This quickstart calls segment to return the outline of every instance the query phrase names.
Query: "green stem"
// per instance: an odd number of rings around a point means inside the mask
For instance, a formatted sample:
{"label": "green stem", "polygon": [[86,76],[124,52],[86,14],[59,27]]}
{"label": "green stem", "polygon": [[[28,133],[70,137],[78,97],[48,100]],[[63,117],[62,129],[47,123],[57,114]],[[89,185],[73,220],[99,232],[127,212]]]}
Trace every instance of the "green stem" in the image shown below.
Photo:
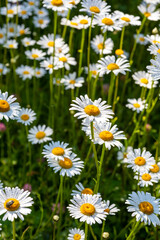
{"label": "green stem", "polygon": [[88,236],[88,225],[86,221],[85,223],[85,240],[87,240]]}
{"label": "green stem", "polygon": [[49,116],[50,121],[50,125],[52,128],[53,130],[54,128],[54,106],[53,101],[54,103],[53,96],[53,76],[54,75],[50,74],[50,105],[49,114],[50,118]]}
{"label": "green stem", "polygon": [[70,16],[71,9],[69,9],[68,12],[65,26],[64,27],[62,35],[62,38],[65,39],[67,28],[67,21],[69,20]]}
{"label": "green stem", "polygon": [[71,100],[74,100],[74,89],[71,89]]}
{"label": "green stem", "polygon": [[102,228],[101,235],[101,239],[100,240],[104,239],[103,238],[102,234],[103,234],[105,226],[105,220],[103,220]]}
{"label": "green stem", "polygon": [[111,76],[110,83],[108,97],[108,104],[111,105],[112,103],[112,99],[113,91],[114,87],[115,77],[114,73],[112,71]]}
{"label": "green stem", "polygon": [[79,78],[81,75],[82,69],[81,71],[83,56],[83,52],[85,37],[85,28],[82,29],[81,45],[80,52],[79,61],[78,76]]}
{"label": "green stem", "polygon": [[28,100],[30,99],[29,96],[29,79],[26,79],[26,99],[28,106],[30,101]]}
{"label": "green stem", "polygon": [[16,240],[16,236],[15,227],[15,221],[14,219],[12,223],[13,233],[13,240]]}
{"label": "green stem", "polygon": [[112,109],[114,113],[115,111],[115,107],[117,100],[118,86],[119,79],[119,75],[117,75],[116,79],[115,88],[114,97],[113,106]]}
{"label": "green stem", "polygon": [[136,222],[136,223],[133,227],[130,234],[129,235],[126,240],[134,240],[135,237],[134,237],[136,233],[136,231],[140,223],[140,221]]}
{"label": "green stem", "polygon": [[73,27],[70,32],[69,39],[69,48],[72,55],[72,49],[75,49],[71,46],[73,45],[72,39],[73,41],[74,29]]}
{"label": "green stem", "polygon": [[92,236],[94,240],[97,240],[97,237],[96,237],[92,228],[90,224],[89,226],[90,230]]}
{"label": "green stem", "polygon": [[98,74],[95,79],[93,84],[92,97],[93,101],[95,97],[96,88],[97,82],[97,81],[99,77],[99,74]]}
{"label": "green stem", "polygon": [[36,84],[36,73],[35,75],[36,67],[36,60],[34,60],[34,71],[33,84],[33,108],[36,109],[36,91],[37,93],[36,89],[37,91]]}
{"label": "green stem", "polygon": [[60,176],[60,217],[58,227],[57,239],[60,239],[60,233],[61,227],[62,217],[63,203],[63,178],[64,178],[61,174]]}
{"label": "green stem", "polygon": [[15,93],[18,94],[18,89],[17,82],[16,71],[16,67],[14,61],[14,51],[11,49],[10,48],[11,58],[13,61],[12,65],[13,69],[14,82],[15,86]]}
{"label": "green stem", "polygon": [[118,48],[122,49],[123,47],[123,43],[125,31],[125,25],[122,29],[120,43],[120,47]]}
{"label": "green stem", "polygon": [[[97,170],[97,179],[98,177],[98,167],[99,169],[98,162],[97,153],[96,148],[94,143],[93,141],[92,144],[94,154],[95,162]],[[93,122],[91,122],[91,132],[92,140],[94,141],[94,135]]]}

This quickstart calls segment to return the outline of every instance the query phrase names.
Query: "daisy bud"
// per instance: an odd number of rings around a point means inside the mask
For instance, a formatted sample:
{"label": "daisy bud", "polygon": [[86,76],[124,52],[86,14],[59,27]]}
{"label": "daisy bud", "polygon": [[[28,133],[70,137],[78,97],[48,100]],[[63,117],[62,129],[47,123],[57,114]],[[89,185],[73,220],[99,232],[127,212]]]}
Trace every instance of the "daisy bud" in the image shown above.
{"label": "daisy bud", "polygon": [[145,128],[148,133],[152,128],[153,127],[149,124],[147,124],[146,123]]}
{"label": "daisy bud", "polygon": [[107,232],[103,232],[102,236],[104,239],[108,239],[109,237],[109,233]]}
{"label": "daisy bud", "polygon": [[16,62],[15,58],[11,58],[11,63],[16,63]]}
{"label": "daisy bud", "polygon": [[158,34],[158,30],[156,26],[152,31],[153,34]]}
{"label": "daisy bud", "polygon": [[53,218],[53,219],[54,222],[58,222],[59,220],[59,216],[58,215],[54,215]]}
{"label": "daisy bud", "polygon": [[0,123],[0,132],[5,132],[6,131],[6,127],[4,123]]}

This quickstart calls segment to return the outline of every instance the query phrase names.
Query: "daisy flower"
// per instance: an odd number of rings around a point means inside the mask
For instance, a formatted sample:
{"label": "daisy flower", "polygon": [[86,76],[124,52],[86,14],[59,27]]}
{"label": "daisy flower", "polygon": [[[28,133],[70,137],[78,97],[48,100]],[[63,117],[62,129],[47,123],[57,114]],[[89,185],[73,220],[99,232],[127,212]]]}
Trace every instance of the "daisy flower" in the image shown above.
{"label": "daisy flower", "polygon": [[128,145],[127,150],[123,145],[122,147],[117,153],[117,159],[119,160],[123,160],[124,164],[127,159],[127,156],[129,152],[133,150],[133,147],[129,146]]}
{"label": "daisy flower", "polygon": [[0,119],[1,121],[4,117],[8,122],[10,120],[8,119],[13,119],[18,115],[20,108],[19,103],[15,102],[15,101],[17,98],[12,95],[8,96],[8,92],[2,93],[0,89]]}
{"label": "daisy flower", "polygon": [[159,181],[160,179],[160,163],[156,163],[158,164],[151,165],[150,171],[149,173],[152,177],[156,177]]}
{"label": "daisy flower", "polygon": [[153,87],[154,89],[157,86],[158,82],[158,81],[153,80],[152,76],[150,76],[152,75],[144,71],[139,71],[135,73],[132,76],[135,81],[135,84],[137,84],[141,86],[142,87],[144,87],[150,89]]}
{"label": "daisy flower", "polygon": [[45,17],[38,16],[34,16],[33,18],[33,22],[35,26],[35,27],[43,29],[47,27],[49,25],[50,19],[49,18],[45,16]]}
{"label": "daisy flower", "polygon": [[49,70],[49,74],[52,74],[53,70],[56,70],[60,68],[60,64],[59,64],[56,62],[55,61],[52,55],[50,58],[46,58],[45,60],[40,63],[40,65],[41,67],[47,69],[45,70]]}
{"label": "daisy flower", "polygon": [[1,75],[5,75],[11,70],[9,69],[5,66],[5,65],[0,63],[0,77]]}
{"label": "daisy flower", "polygon": [[44,8],[35,8],[34,11],[37,16],[41,17],[45,17],[49,15],[48,10],[47,10]]}
{"label": "daisy flower", "polygon": [[6,36],[6,29],[2,28],[0,28],[0,44],[4,44]]}
{"label": "daisy flower", "polygon": [[31,17],[32,14],[31,9],[30,5],[29,7],[25,2],[23,5],[20,5],[19,14],[18,12],[19,17],[21,17],[23,19],[28,19],[30,15]]}
{"label": "daisy flower", "polygon": [[10,221],[12,221],[18,217],[23,221],[24,219],[23,215],[27,215],[31,213],[31,211],[30,207],[31,207],[33,203],[33,199],[29,196],[30,194],[30,192],[28,191],[24,191],[24,189],[20,189],[17,187],[14,188],[6,187],[2,190],[0,192],[0,215],[4,214],[5,213],[2,220],[4,221],[7,219]]}
{"label": "daisy flower", "polygon": [[82,77],[76,78],[76,72],[72,72],[74,73],[70,73],[67,77],[66,74],[63,79],[61,81],[65,86],[66,91],[68,89],[73,89],[77,87],[82,87],[82,86],[84,82],[84,78]]}
{"label": "daisy flower", "polygon": [[114,12],[114,15],[118,17],[122,22],[123,26],[134,25],[132,26],[137,26],[141,25],[140,17],[139,16],[135,16],[123,13],[123,12],[117,10],[117,11]]}
{"label": "daisy flower", "polygon": [[79,195],[86,194],[93,195],[94,193],[92,189],[88,188],[84,188],[84,185],[83,187],[82,183],[79,182],[79,183],[75,185],[78,190],[79,191],[75,190],[72,190],[72,191],[71,195],[74,196],[78,194]]}
{"label": "daisy flower", "polygon": [[116,75],[118,75],[120,73],[125,74],[126,71],[130,71],[129,66],[130,68],[130,65],[128,61],[128,60],[121,58],[119,58],[116,60],[115,56],[111,55],[113,56],[107,56],[104,58],[102,58],[98,61],[97,65],[98,71],[101,77],[105,74],[110,74],[108,73],[112,72]]}
{"label": "daisy flower", "polygon": [[67,70],[70,70],[70,65],[75,65],[73,66],[77,65],[77,63],[74,57],[71,57],[70,54],[66,54],[62,53],[58,54],[56,52],[55,59],[55,64],[59,66],[60,68],[64,68],[63,67]]}
{"label": "daisy flower", "polygon": [[143,14],[144,14],[144,15],[148,20],[153,21],[158,21],[160,18],[160,12],[158,11],[159,10],[155,11],[156,9],[156,5],[152,4],[150,4],[148,5],[147,3],[143,2],[138,6],[139,11]]}
{"label": "daisy flower", "polygon": [[150,66],[145,67],[147,68],[149,73],[151,74],[154,79],[155,80],[159,80],[160,78],[160,54],[157,55],[155,60],[153,59],[150,60],[150,61],[152,65]]}
{"label": "daisy flower", "polygon": [[[94,132],[94,137],[93,142],[100,145],[105,144],[105,147],[110,150],[111,148],[116,146],[119,148],[121,148],[123,146],[122,143],[121,143],[118,141],[122,139],[126,139],[126,138],[123,134],[122,135],[123,131],[118,131],[117,125],[111,126],[111,123],[109,122],[105,123],[101,122],[99,123],[95,122],[93,126]],[[92,139],[91,132],[91,127],[89,126],[85,127],[83,127],[82,130],[84,130],[88,136]]]}
{"label": "daisy flower", "polygon": [[153,4],[158,5],[156,4],[160,3],[160,0],[143,0],[148,4]]}
{"label": "daisy flower", "polygon": [[46,127],[44,124],[43,126],[39,125],[37,127],[35,126],[29,130],[28,139],[28,141],[32,143],[33,144],[37,144],[37,143],[39,144],[52,140],[51,137],[48,136],[51,136],[53,134],[53,130],[49,127]]}
{"label": "daisy flower", "polygon": [[[111,38],[106,39],[105,42],[104,41],[104,39],[103,35],[99,34],[101,35],[96,35],[96,36],[91,42],[91,46],[96,53],[99,54],[110,54],[112,52],[114,44]],[[103,42],[104,43],[104,47],[103,44]]]}
{"label": "daisy flower", "polygon": [[160,225],[160,221],[157,216],[157,214],[160,214],[160,206],[159,199],[154,198],[156,197],[151,196],[151,194],[147,192],[146,193],[142,191],[138,191],[137,193],[135,192],[131,192],[133,193],[129,194],[129,199],[126,200],[125,204],[132,205],[127,207],[127,208],[129,212],[132,212],[132,217],[136,216],[136,221],[138,222],[139,220],[144,223],[149,225],[152,223],[154,226],[159,225]]}
{"label": "daisy flower", "polygon": [[80,0],[68,0],[68,2],[70,6],[69,8],[72,9],[72,8],[76,8],[77,6],[80,2]]}
{"label": "daisy flower", "polygon": [[16,69],[16,73],[18,74],[21,79],[22,77],[22,80],[31,79],[32,79],[33,75],[34,75],[34,71],[32,67],[28,66],[21,65],[21,66]]}
{"label": "daisy flower", "polygon": [[156,35],[147,35],[145,38],[146,40],[152,44],[155,44],[160,43],[160,35],[158,34],[154,34]]}
{"label": "daisy flower", "polygon": [[17,49],[18,47],[18,42],[17,44],[16,40],[6,40],[8,41],[4,44],[4,48],[5,47],[9,49]]}
{"label": "daisy flower", "polygon": [[33,11],[35,8],[35,7],[39,7],[39,1],[35,0],[27,0],[28,5],[32,8]]}
{"label": "daisy flower", "polygon": [[8,29],[7,35],[8,35],[8,38],[14,37],[16,32],[15,29],[16,31],[16,24],[12,23],[8,23],[8,28],[7,27],[6,23],[5,25],[4,23],[4,28],[7,29]]}
{"label": "daisy flower", "polygon": [[138,185],[141,187],[146,187],[144,186],[148,187],[149,185],[153,186],[153,183],[158,183],[158,180],[156,176],[153,176],[147,172],[147,173],[144,172],[139,174],[137,173],[134,177],[134,179],[138,180]]}
{"label": "daisy flower", "polygon": [[26,35],[31,33],[29,28],[26,28],[24,24],[20,25],[18,25],[17,32],[19,36],[21,36]]}
{"label": "daisy flower", "polygon": [[119,211],[121,210],[117,208],[115,204],[111,204],[110,206],[110,202],[108,199],[107,201],[103,201],[104,203],[105,205],[106,203],[105,210],[103,210],[107,213],[107,217],[109,215],[114,215]]}
{"label": "daisy flower", "polygon": [[34,73],[36,77],[36,78],[40,78],[44,76],[46,73],[46,71],[42,68],[35,68],[35,72]]}
{"label": "daisy flower", "polygon": [[[90,64],[90,71],[91,77],[96,78],[98,75],[98,71],[97,64]],[[88,74],[88,67],[84,67],[85,73]]]}
{"label": "daisy flower", "polygon": [[53,78],[53,84],[58,86],[63,85],[63,84],[60,78]]}
{"label": "daisy flower", "polygon": [[[91,18],[87,16],[79,15],[77,17],[76,15],[73,19],[72,17],[72,22],[74,22],[78,23],[78,28],[80,29],[84,29],[82,28],[87,29],[91,24]],[[92,27],[94,27],[94,20],[92,23]]]}
{"label": "daisy flower", "polygon": [[101,0],[82,0],[81,4],[82,6],[83,7],[79,10],[83,12],[87,12],[91,15],[92,14],[98,15],[105,14],[109,12],[110,12],[110,10],[111,6],[107,5],[107,3]]}
{"label": "daisy flower", "polygon": [[106,101],[102,101],[101,97],[97,100],[92,101],[86,94],[83,98],[82,94],[79,99],[78,96],[75,101],[74,99],[72,105],[71,103],[71,108],[68,110],[74,110],[79,111],[73,116],[78,117],[78,119],[84,118],[87,120],[85,121],[91,122],[96,120],[99,121],[106,121],[113,118],[112,114],[113,116],[114,114],[112,110],[111,110],[109,105],[106,105]]}
{"label": "daisy flower", "polygon": [[78,19],[77,18],[77,22],[72,20],[68,20],[67,18],[62,18],[61,21],[61,25],[65,25],[73,28],[79,29]]}
{"label": "daisy flower", "polygon": [[109,31],[113,32],[115,30],[120,31],[123,25],[121,21],[118,18],[118,16],[111,14],[113,15],[109,14],[104,14],[106,15],[99,15],[95,17],[95,24],[99,25],[103,31],[103,33],[107,31]]}
{"label": "daisy flower", "polygon": [[71,240],[84,240],[85,239],[85,235],[84,231],[76,228],[72,229],[70,229],[69,232],[68,238],[66,239]]}
{"label": "daisy flower", "polygon": [[17,9],[17,6],[15,6],[9,3],[7,4],[7,7],[1,7],[1,14],[7,16],[8,18],[13,18],[15,14],[16,15],[17,14],[17,10],[18,10],[19,13],[19,6],[18,6],[18,9]]}
{"label": "daisy flower", "polygon": [[134,172],[138,172],[140,173],[147,172],[153,167],[150,165],[154,165],[155,164],[155,160],[152,156],[150,152],[145,150],[141,151],[141,149],[140,148],[129,152],[127,156],[127,158],[126,163],[128,164],[127,166],[128,168],[132,168]]}
{"label": "daisy flower", "polygon": [[64,160],[64,156],[65,157],[71,156],[70,155],[72,151],[72,148],[68,148],[69,143],[59,142],[61,141],[53,142],[53,141],[48,144],[50,145],[44,145],[43,151],[42,154],[43,154],[45,158],[49,158],[52,159],[57,160],[59,159]]}
{"label": "daisy flower", "polygon": [[65,0],[43,0],[42,5],[43,3],[43,6],[49,9],[52,9],[54,11],[64,11],[68,9],[69,7],[70,9],[70,4]]}
{"label": "daisy flower", "polygon": [[115,55],[118,57],[124,58],[128,58],[129,57],[129,53],[128,53],[125,51],[121,49],[116,49],[115,51]]}
{"label": "daisy flower", "polygon": [[44,59],[45,53],[38,49],[34,49],[34,48],[30,51],[31,50],[25,51],[25,53],[28,59],[36,60],[40,60]]}
{"label": "daisy flower", "polygon": [[62,161],[62,159],[58,159],[58,161],[52,158],[47,159],[48,165],[53,169],[55,173],[59,171],[60,171],[60,175],[65,176],[72,177],[76,175],[80,175],[81,172],[84,167],[84,165],[83,161],[80,161],[80,157],[79,159],[76,154],[72,153],[67,157],[64,157]]}
{"label": "daisy flower", "polygon": [[146,104],[146,100],[143,100],[140,98],[136,99],[130,99],[126,100],[128,101],[128,104],[126,104],[126,108],[127,107],[132,110],[137,112],[138,113],[139,113],[145,109],[146,109],[148,105]]}
{"label": "daisy flower", "polygon": [[19,122],[25,125],[26,126],[31,124],[36,118],[36,114],[33,110],[26,108],[22,108],[19,112],[18,116],[16,118],[15,116],[15,121],[16,119],[18,123]]}
{"label": "daisy flower", "polygon": [[157,44],[153,44],[149,46],[147,50],[151,53],[150,54],[156,55],[160,54],[160,43],[155,43]]}
{"label": "daisy flower", "polygon": [[97,223],[101,224],[103,219],[104,221],[106,217],[106,212],[104,212],[105,208],[105,204],[102,201],[101,197],[97,195],[93,195],[83,194],[81,195],[77,195],[72,198],[74,199],[71,199],[71,204],[67,207],[69,211],[71,216],[76,219],[79,219],[81,223],[82,222],[85,222],[90,225]]}
{"label": "daisy flower", "polygon": [[23,45],[26,47],[35,45],[35,43],[36,41],[31,39],[31,38],[26,37],[21,40]]}
{"label": "daisy flower", "polygon": [[134,34],[134,39],[137,39],[137,43],[141,44],[142,45],[147,45],[148,44],[148,40],[146,38],[144,34],[139,34],[137,37],[137,34]]}

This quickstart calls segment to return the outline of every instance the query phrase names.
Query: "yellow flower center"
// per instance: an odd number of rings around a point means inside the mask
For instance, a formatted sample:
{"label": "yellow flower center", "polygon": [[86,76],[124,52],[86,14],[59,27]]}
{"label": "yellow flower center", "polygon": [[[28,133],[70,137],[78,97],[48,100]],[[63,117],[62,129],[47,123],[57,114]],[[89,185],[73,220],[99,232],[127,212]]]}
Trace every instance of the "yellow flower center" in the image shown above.
{"label": "yellow flower center", "polygon": [[143,203],[142,201],[139,205],[139,207],[140,211],[144,213],[144,214],[151,215],[154,211],[153,205],[149,202],[145,201]]}
{"label": "yellow flower center", "polygon": [[9,32],[14,32],[14,28],[9,28]]}
{"label": "yellow flower center", "polygon": [[140,37],[139,40],[143,42],[144,42],[145,38],[144,40],[144,37]]}
{"label": "yellow flower center", "polygon": [[0,73],[4,72],[3,71],[3,69],[0,69]]}
{"label": "yellow flower center", "polygon": [[83,204],[80,208],[81,213],[88,216],[92,216],[95,212],[95,208],[92,204],[88,203],[84,203],[86,204]]}
{"label": "yellow flower center", "polygon": [[44,20],[43,19],[39,19],[38,22],[39,24],[43,24],[44,22]]}
{"label": "yellow flower center", "polygon": [[52,153],[55,155],[60,156],[64,155],[64,149],[60,147],[56,147],[52,149]]}
{"label": "yellow flower center", "polygon": [[147,12],[144,13],[145,17],[149,18],[147,17],[151,16],[151,13]]}
{"label": "yellow flower center", "polygon": [[103,49],[103,43],[99,43],[97,46],[99,50]]}
{"label": "yellow flower center", "polygon": [[110,211],[110,209],[108,208],[103,211],[109,213]]}
{"label": "yellow flower center", "polygon": [[56,80],[56,83],[59,84],[60,84],[60,80]]}
{"label": "yellow flower center", "polygon": [[96,6],[92,6],[91,8],[90,6],[90,11],[96,13],[100,13],[100,9]]}
{"label": "yellow flower center", "polygon": [[103,18],[102,21],[103,24],[108,25],[110,26],[114,24],[115,23],[111,20],[113,19],[107,18]]}
{"label": "yellow flower center", "polygon": [[121,20],[128,22],[130,22],[130,19],[126,17],[122,17]]}
{"label": "yellow flower center", "polygon": [[34,4],[35,3],[31,1],[30,0],[29,5],[33,6]]}
{"label": "yellow flower center", "polygon": [[112,141],[114,138],[112,133],[108,131],[103,131],[99,133],[99,136],[102,140],[107,141]]}
{"label": "yellow flower center", "polygon": [[21,114],[21,118],[23,121],[27,121],[29,119],[29,115],[27,114],[23,114],[22,116]]}
{"label": "yellow flower center", "polygon": [[157,52],[158,53],[160,54],[160,49],[158,49]]}
{"label": "yellow flower center", "polygon": [[73,237],[74,240],[80,240],[81,239],[81,235],[79,234],[75,234]]}
{"label": "yellow flower center", "polygon": [[7,199],[4,203],[4,208],[8,210],[9,211],[15,211],[19,209],[20,205],[19,201],[17,199],[13,198],[11,198]]}
{"label": "yellow flower center", "polygon": [[36,59],[36,58],[40,57],[36,54],[32,54],[32,58]]}
{"label": "yellow flower center", "polygon": [[83,25],[88,24],[88,20],[84,19],[82,19],[81,21],[80,19],[80,24],[85,24]]}
{"label": "yellow flower center", "polygon": [[91,72],[94,76],[95,74],[96,76],[97,72],[96,70],[92,70]]}
{"label": "yellow flower center", "polygon": [[113,70],[119,69],[119,66],[115,63],[110,63],[107,67],[107,69],[112,71]]}
{"label": "yellow flower center", "polygon": [[9,48],[14,48],[14,45],[13,44],[9,44]]}
{"label": "yellow flower center", "polygon": [[134,161],[136,165],[141,166],[145,165],[146,161],[143,157],[137,157],[137,159],[136,157]]}
{"label": "yellow flower center", "polygon": [[53,66],[54,65],[50,64],[49,63],[48,68],[53,68]]}
{"label": "yellow flower center", "polygon": [[39,75],[42,73],[39,71],[37,71],[36,74]]}
{"label": "yellow flower center", "polygon": [[38,139],[42,139],[46,136],[45,132],[41,131],[40,131],[36,133],[36,138]]}
{"label": "yellow flower center", "polygon": [[49,41],[51,42],[47,42],[49,43],[47,44],[49,47],[53,47],[54,46],[54,42],[53,41]]}
{"label": "yellow flower center", "polygon": [[28,75],[30,73],[28,71],[24,71],[23,73],[24,75]]}
{"label": "yellow flower center", "polygon": [[146,84],[148,84],[148,80],[146,78],[142,78],[141,80],[140,78],[141,83]]}
{"label": "yellow flower center", "polygon": [[93,195],[93,193],[92,189],[88,188],[84,188],[81,192],[81,194],[86,194]]}
{"label": "yellow flower center", "polygon": [[6,12],[9,14],[13,14],[15,12],[11,9],[10,9]]}
{"label": "yellow flower center", "polygon": [[5,100],[0,100],[0,112],[8,112],[10,110],[10,106],[8,102]]}
{"label": "yellow flower center", "polygon": [[84,112],[90,116],[98,116],[100,113],[100,111],[98,107],[94,105],[88,105],[84,108]]}
{"label": "yellow flower center", "polygon": [[121,55],[125,52],[121,49],[117,49],[115,52],[115,54],[120,56]]}
{"label": "yellow flower center", "polygon": [[160,43],[160,41],[155,40],[151,41],[155,44],[158,43]]}
{"label": "yellow flower center", "polygon": [[74,5],[76,4],[74,0],[70,2],[68,3]]}
{"label": "yellow flower center", "polygon": [[42,15],[40,14],[43,14],[43,12],[44,11],[40,10],[39,9],[38,14]]}
{"label": "yellow flower center", "polygon": [[61,0],[52,0],[51,3],[53,6],[59,6],[63,5],[63,1]]}
{"label": "yellow flower center", "polygon": [[127,158],[128,153],[123,152],[125,153],[123,153],[123,158]]}
{"label": "yellow flower center", "polygon": [[29,45],[31,43],[29,42],[25,42],[26,45]]}
{"label": "yellow flower center", "polygon": [[21,35],[25,34],[25,30],[21,29],[23,30],[20,30],[19,32]]}
{"label": "yellow flower center", "polygon": [[70,80],[69,84],[70,83],[71,84],[75,84],[77,82],[74,80]]}
{"label": "yellow flower center", "polygon": [[62,57],[58,59],[60,60],[58,61],[67,62],[67,58],[66,57]]}
{"label": "yellow flower center", "polygon": [[0,34],[0,38],[3,38],[4,35],[1,33]]}
{"label": "yellow flower center", "polygon": [[74,22],[71,21],[70,23],[71,25],[78,26],[78,23]]}
{"label": "yellow flower center", "polygon": [[27,12],[28,11],[22,10],[21,13],[23,15],[25,15]]}
{"label": "yellow flower center", "polygon": [[158,170],[160,170],[158,165],[156,164],[152,165],[152,167],[154,167],[149,170],[153,173],[156,173],[160,171]]}
{"label": "yellow flower center", "polygon": [[136,108],[140,108],[140,104],[136,103],[135,103],[132,105]]}
{"label": "yellow flower center", "polygon": [[142,175],[142,179],[145,181],[150,181],[151,179],[151,175],[147,173],[146,173]]}
{"label": "yellow flower center", "polygon": [[60,166],[65,169],[70,169],[71,168],[73,164],[71,160],[68,158],[64,158],[64,160],[60,160],[59,163]]}

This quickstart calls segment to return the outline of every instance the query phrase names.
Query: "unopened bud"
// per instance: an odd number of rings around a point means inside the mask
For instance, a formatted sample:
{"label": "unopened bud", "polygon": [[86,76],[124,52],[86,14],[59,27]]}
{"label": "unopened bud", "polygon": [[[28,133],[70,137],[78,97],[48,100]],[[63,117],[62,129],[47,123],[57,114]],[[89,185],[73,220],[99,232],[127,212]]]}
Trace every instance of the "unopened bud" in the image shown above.
{"label": "unopened bud", "polygon": [[148,133],[152,128],[153,127],[149,124],[147,124],[146,123],[145,128]]}
{"label": "unopened bud", "polygon": [[102,236],[104,239],[108,239],[109,237],[109,233],[107,232],[103,232]]}
{"label": "unopened bud", "polygon": [[152,31],[153,34],[158,34],[158,30],[156,26]]}
{"label": "unopened bud", "polygon": [[54,222],[58,222],[59,220],[59,216],[58,215],[54,215],[53,218],[53,219]]}

